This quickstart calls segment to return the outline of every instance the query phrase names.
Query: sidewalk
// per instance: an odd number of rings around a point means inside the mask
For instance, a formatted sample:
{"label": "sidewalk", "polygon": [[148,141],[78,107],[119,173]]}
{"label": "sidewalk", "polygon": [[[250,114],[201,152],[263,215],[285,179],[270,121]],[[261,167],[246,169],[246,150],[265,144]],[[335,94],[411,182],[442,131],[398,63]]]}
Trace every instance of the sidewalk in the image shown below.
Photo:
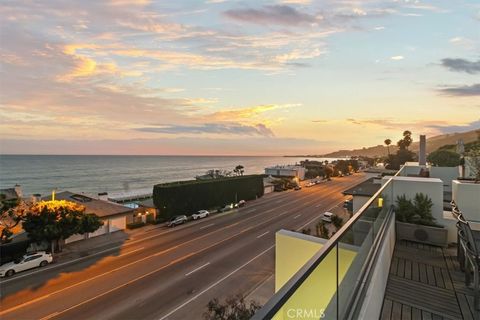
{"label": "sidewalk", "polygon": [[72,260],[89,256],[95,254],[110,250],[113,250],[127,243],[137,239],[138,236],[162,227],[162,225],[146,225],[144,227],[132,230],[127,229],[96,237],[78,241],[68,244],[63,247],[62,252],[59,252],[54,255],[56,263],[63,263]]}
{"label": "sidewalk", "polygon": [[271,276],[270,276],[250,293],[246,296],[245,301],[247,302],[254,301],[260,304],[261,305],[265,305],[274,294],[275,292],[275,277],[273,273]]}

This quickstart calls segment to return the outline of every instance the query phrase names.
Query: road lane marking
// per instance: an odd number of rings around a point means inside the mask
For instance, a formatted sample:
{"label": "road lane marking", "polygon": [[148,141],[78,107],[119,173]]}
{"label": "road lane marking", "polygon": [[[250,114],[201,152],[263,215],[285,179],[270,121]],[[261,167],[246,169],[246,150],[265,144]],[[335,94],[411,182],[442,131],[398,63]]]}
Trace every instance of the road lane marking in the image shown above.
{"label": "road lane marking", "polygon": [[122,254],[115,257],[115,258],[122,257],[135,252],[145,249],[145,247],[143,247],[133,250],[123,253]]}
{"label": "road lane marking", "polygon": [[[300,227],[296,229],[296,231],[300,231],[301,230],[310,224],[314,221],[322,217],[323,215],[323,213],[322,213],[318,216],[316,216],[312,219],[307,222],[307,223]],[[336,204],[336,205],[331,208],[333,208],[342,202],[343,201],[341,201]]]}
{"label": "road lane marking", "polygon": [[319,205],[318,203],[315,207],[317,208],[323,205],[321,202]]}
{"label": "road lane marking", "polygon": [[209,227],[215,225],[215,223],[211,223],[211,224],[198,228],[201,230]]}
{"label": "road lane marking", "polygon": [[41,320],[47,320],[57,315],[58,313],[59,312],[54,312],[56,313],[53,313],[45,317],[40,319]]}
{"label": "road lane marking", "polygon": [[256,237],[258,239],[269,233],[269,231],[266,232]]}
{"label": "road lane marking", "polygon": [[283,199],[282,199],[275,201],[275,203],[279,203],[283,202]]}
{"label": "road lane marking", "polygon": [[187,276],[188,276],[195,272],[200,270],[209,265],[211,263],[209,262],[191,271],[184,275]]}
{"label": "road lane marking", "polygon": [[258,258],[276,246],[274,245],[273,245],[268,248],[257,255],[250,260],[245,263],[228,274],[200,292],[196,295],[175,308],[165,315],[158,320],[163,320],[168,318],[171,315],[199,297],[203,294],[219,284],[230,277],[237,272]]}
{"label": "road lane marking", "polygon": [[[177,246],[166,249],[160,252],[140,259],[98,275],[73,284],[56,291],[34,299],[15,306],[5,310],[0,310],[0,315],[6,314],[31,304],[45,299],[59,293],[78,286],[103,276],[109,274],[146,260],[154,256],[164,254],[174,249],[223,230],[237,225],[241,222],[245,222],[254,218],[257,216],[252,216],[230,225],[221,228],[185,242]],[[258,225],[246,229],[223,240],[195,253],[196,254],[212,247],[239,235],[258,226]],[[269,212],[294,203],[311,198],[309,195],[289,202],[276,208],[268,210]],[[89,258],[98,254],[120,248],[121,247],[115,247],[96,253],[85,258]],[[287,213],[288,211],[282,213],[267,220],[259,225],[263,224]],[[149,275],[155,272],[151,272],[144,275],[140,278],[134,279],[128,282],[128,284],[141,279],[148,275]],[[183,257],[162,267],[163,268],[184,259]],[[121,287],[116,287],[102,294],[102,296],[115,290]],[[157,237],[158,235],[153,236],[134,241],[135,242],[143,241],[149,238]],[[82,302],[82,303],[76,306],[92,301],[94,298]],[[72,263],[70,262],[54,266],[56,267]],[[63,313],[75,307],[74,306],[59,313]],[[305,205],[309,204],[315,200],[302,203]],[[318,218],[316,217],[307,224]],[[190,254],[185,257],[193,255],[194,254]],[[80,258],[79,260],[83,260],[84,258]],[[330,193],[333,194],[334,190]]]}
{"label": "road lane marking", "polygon": [[299,218],[302,214],[299,214],[297,215],[292,219],[296,219]]}
{"label": "road lane marking", "polygon": [[[61,311],[57,311],[57,315],[61,314],[78,307],[103,296],[144,278],[161,270],[207,250],[231,239],[238,236],[247,231],[264,224],[278,217],[275,216],[262,222],[261,224],[252,226],[228,237],[199,250],[188,254],[170,262],[167,264],[141,276],[133,279],[98,295],[88,299]],[[165,253],[195,240],[194,238],[177,246],[169,248],[160,252],[143,258],[114,269],[77,283],[71,285],[46,295],[5,310],[0,311],[0,315],[11,312],[28,305],[45,299],[53,295],[87,282],[119,270],[158,255]],[[228,228],[228,226],[223,228]],[[198,238],[205,237],[203,236]]]}
{"label": "road lane marking", "polygon": [[[37,273],[46,271],[60,267],[66,265],[72,264],[95,256],[100,255],[106,252],[117,250],[122,248],[122,246],[116,246],[118,247],[114,247],[104,250],[103,250],[87,256],[88,257],[83,257],[71,260],[63,263],[57,264],[51,264],[53,265],[47,268],[43,268],[23,274],[10,279],[0,281],[0,284],[4,284],[12,281],[26,277]],[[2,314],[1,311],[0,314]]]}
{"label": "road lane marking", "polygon": [[[21,275],[17,275],[9,279],[0,281],[0,284],[4,284],[41,272],[46,271],[57,268],[67,265],[73,264],[77,262],[89,259],[107,252],[116,250],[130,246],[134,244],[174,232],[177,230],[169,230],[151,236],[134,240],[130,242],[126,241],[122,246],[118,246],[103,250],[84,257],[82,257],[59,264],[54,264],[48,268],[44,268],[34,271],[29,272]],[[289,202],[283,205],[276,209],[278,209],[286,205],[298,202],[308,198],[312,195],[302,195],[302,197]],[[256,216],[250,217],[241,221],[243,222],[247,221],[258,216],[257,214]],[[256,208],[253,208],[245,213],[250,213],[256,211]],[[274,210],[274,209],[270,209],[264,212],[268,213]],[[231,225],[229,226],[234,226],[238,224],[238,222]],[[288,194],[287,194],[282,198],[287,198]],[[260,204],[254,204],[257,205],[262,205],[266,203],[262,203]],[[213,232],[205,235],[209,235],[217,231]],[[315,207],[321,206],[320,204]],[[217,215],[216,217],[221,217]],[[185,228],[179,229],[181,230]]]}

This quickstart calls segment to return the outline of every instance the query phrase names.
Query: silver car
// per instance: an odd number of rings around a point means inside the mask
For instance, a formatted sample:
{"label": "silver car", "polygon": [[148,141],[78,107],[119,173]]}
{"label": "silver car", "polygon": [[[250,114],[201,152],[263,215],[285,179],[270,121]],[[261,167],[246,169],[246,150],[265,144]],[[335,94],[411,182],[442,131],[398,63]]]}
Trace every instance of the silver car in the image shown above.
{"label": "silver car", "polygon": [[167,224],[168,227],[174,227],[178,225],[183,224],[188,220],[186,216],[184,215],[178,215],[180,216],[175,216],[171,218],[169,222]]}

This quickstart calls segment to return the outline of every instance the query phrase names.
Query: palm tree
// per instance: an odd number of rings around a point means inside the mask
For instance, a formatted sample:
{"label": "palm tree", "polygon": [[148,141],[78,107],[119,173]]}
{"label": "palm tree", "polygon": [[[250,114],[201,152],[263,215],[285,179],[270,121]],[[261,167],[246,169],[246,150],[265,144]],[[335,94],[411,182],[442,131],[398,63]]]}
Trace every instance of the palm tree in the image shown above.
{"label": "palm tree", "polygon": [[403,137],[404,144],[407,150],[408,150],[408,148],[411,144],[413,140],[412,141],[411,135],[412,135],[411,131],[406,130],[406,131],[403,132],[404,139]]}
{"label": "palm tree", "polygon": [[244,170],[244,166],[240,165],[237,165],[234,170],[234,172],[238,175],[239,175],[243,176]]}
{"label": "palm tree", "polygon": [[392,141],[390,140],[392,139],[385,139],[384,142],[387,147],[388,154],[390,157],[390,154],[389,147]]}

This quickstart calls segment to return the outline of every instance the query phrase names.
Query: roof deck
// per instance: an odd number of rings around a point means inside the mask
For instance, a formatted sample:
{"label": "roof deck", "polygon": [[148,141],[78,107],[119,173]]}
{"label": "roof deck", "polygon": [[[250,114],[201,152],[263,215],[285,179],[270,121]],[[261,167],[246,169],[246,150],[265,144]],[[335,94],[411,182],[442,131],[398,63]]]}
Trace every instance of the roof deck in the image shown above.
{"label": "roof deck", "polygon": [[464,274],[460,269],[456,256],[456,246],[446,249],[404,241],[397,241],[391,263],[390,271],[380,319],[385,320],[397,320],[409,319],[413,320],[430,319],[480,319],[480,312],[473,309],[473,290],[465,287]]}

